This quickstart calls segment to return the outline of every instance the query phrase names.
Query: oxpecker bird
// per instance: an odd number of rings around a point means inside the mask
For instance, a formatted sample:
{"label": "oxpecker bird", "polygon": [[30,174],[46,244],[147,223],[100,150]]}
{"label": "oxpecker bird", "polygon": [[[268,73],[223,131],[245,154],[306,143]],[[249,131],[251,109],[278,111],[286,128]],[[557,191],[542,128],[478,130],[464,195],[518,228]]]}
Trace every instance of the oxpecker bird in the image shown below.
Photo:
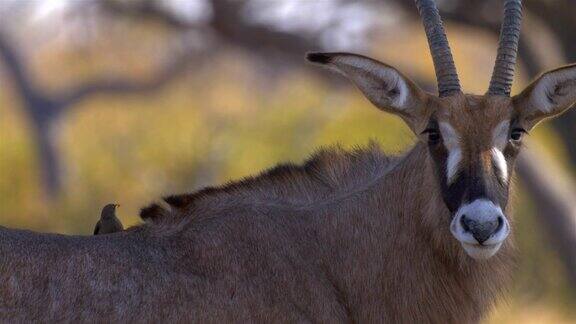
{"label": "oxpecker bird", "polygon": [[102,210],[101,214],[100,219],[97,223],[94,230],[94,235],[108,234],[124,230],[123,229],[123,225],[116,216],[115,213],[116,208],[120,206],[117,204],[107,204]]}

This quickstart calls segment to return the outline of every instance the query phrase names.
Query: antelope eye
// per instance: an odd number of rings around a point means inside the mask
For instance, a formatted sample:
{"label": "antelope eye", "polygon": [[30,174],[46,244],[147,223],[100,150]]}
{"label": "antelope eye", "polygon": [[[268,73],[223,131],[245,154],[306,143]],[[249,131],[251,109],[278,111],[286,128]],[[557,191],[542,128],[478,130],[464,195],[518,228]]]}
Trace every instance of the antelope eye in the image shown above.
{"label": "antelope eye", "polygon": [[423,131],[422,134],[427,134],[428,136],[428,140],[429,144],[435,144],[439,142],[441,138],[439,131],[436,129],[435,129],[430,128]]}
{"label": "antelope eye", "polygon": [[517,141],[521,140],[522,137],[527,131],[521,128],[517,128],[513,129],[510,135],[511,140],[513,141]]}

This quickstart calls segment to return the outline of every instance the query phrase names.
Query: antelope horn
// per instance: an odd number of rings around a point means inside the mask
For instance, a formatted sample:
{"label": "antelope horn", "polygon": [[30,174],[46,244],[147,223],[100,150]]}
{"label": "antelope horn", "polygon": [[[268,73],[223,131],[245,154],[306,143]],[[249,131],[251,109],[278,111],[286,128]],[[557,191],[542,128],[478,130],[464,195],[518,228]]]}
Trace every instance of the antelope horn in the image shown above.
{"label": "antelope horn", "polygon": [[416,5],[421,16],[433,60],[438,86],[439,96],[444,97],[459,93],[461,93],[461,89],[456,69],[445,32],[436,4],[433,0],[416,0]]}
{"label": "antelope horn", "polygon": [[521,0],[505,0],[504,16],[499,39],[499,45],[497,55],[493,72],[488,92],[491,95],[503,95],[510,96],[511,88],[513,80],[520,34],[522,15],[522,5]]}

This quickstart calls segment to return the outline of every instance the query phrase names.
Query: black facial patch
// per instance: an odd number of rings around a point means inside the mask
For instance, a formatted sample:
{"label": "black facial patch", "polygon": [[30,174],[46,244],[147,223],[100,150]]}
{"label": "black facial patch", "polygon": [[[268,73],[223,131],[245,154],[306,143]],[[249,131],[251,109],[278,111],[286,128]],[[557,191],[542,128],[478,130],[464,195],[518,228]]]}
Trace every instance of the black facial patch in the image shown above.
{"label": "black facial patch", "polygon": [[455,213],[460,206],[463,200],[468,187],[467,176],[461,173],[453,181],[449,186],[447,182],[445,172],[443,177],[439,179],[441,185],[442,195],[445,203],[451,213]]}
{"label": "black facial patch", "polygon": [[436,177],[440,185],[443,198],[444,201],[449,210],[453,213],[457,210],[461,203],[463,195],[466,191],[466,177],[459,174],[449,186],[447,182],[447,161],[449,153],[443,141],[437,120],[433,117],[432,117],[423,133],[434,134],[438,134],[439,138],[428,139],[428,150],[434,162]]}
{"label": "black facial patch", "polygon": [[490,164],[490,170],[485,170],[480,158],[477,158],[470,162],[467,169],[467,188],[465,196],[465,201],[469,203],[479,199],[486,199],[494,202],[498,201],[490,181],[494,176],[491,172],[492,161]]}
{"label": "black facial patch", "polygon": [[[435,174],[441,189],[443,199],[449,211],[454,214],[463,203],[469,203],[478,199],[486,199],[498,204],[504,208],[508,201],[509,181],[501,181],[499,176],[501,171],[496,168],[494,164],[494,160],[491,154],[486,152],[482,153],[478,152],[477,156],[463,156],[461,163],[466,163],[460,165],[458,174],[453,178],[450,184],[448,184],[447,173],[447,164],[449,153],[444,143],[444,141],[441,136],[438,142],[428,142],[428,149],[434,163]],[[510,175],[513,167],[515,158],[519,150],[518,144],[509,140],[503,153],[505,157]],[[426,128],[430,129],[441,134],[439,130],[438,122],[433,117]],[[490,163],[483,162],[481,154],[486,158],[486,154],[489,154]],[[467,154],[464,149],[462,154]]]}
{"label": "black facial patch", "polygon": [[449,211],[453,213],[458,209],[462,202],[464,195],[467,191],[468,185],[467,176],[462,169],[449,185],[447,181],[447,161],[449,153],[441,138],[440,143],[433,145],[429,145],[429,151],[433,159],[435,166],[435,173],[441,189],[443,199]]}

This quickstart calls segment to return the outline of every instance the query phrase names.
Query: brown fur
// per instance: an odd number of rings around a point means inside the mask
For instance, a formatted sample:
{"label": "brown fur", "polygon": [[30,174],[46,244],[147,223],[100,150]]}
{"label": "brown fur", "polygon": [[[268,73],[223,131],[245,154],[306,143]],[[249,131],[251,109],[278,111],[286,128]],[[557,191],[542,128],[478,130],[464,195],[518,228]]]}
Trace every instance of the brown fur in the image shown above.
{"label": "brown fur", "polygon": [[495,257],[480,263],[467,256],[448,230],[451,217],[440,196],[426,144],[419,143],[402,157],[387,157],[373,144],[368,149],[345,152],[339,149],[322,151],[301,166],[288,165],[273,169],[259,176],[218,188],[212,188],[166,201],[176,207],[169,210],[156,205],[143,212],[143,217],[154,221],[105,237],[83,237],[43,234],[0,228],[0,321],[109,321],[276,322],[313,322],[464,323],[477,322],[504,288],[510,273],[512,244],[509,239]]}

